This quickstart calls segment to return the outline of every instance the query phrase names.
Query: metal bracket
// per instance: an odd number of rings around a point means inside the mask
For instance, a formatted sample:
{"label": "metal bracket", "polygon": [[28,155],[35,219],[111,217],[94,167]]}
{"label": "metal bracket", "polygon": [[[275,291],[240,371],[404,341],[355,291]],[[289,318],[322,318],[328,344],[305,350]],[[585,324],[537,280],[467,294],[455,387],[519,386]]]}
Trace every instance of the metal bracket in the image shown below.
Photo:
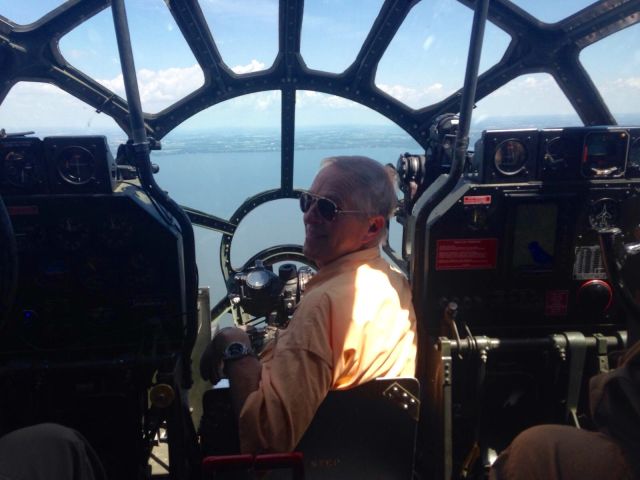
{"label": "metal bracket", "polygon": [[621,349],[626,349],[628,346],[628,333],[625,329],[621,331],[616,331],[615,336],[617,337]]}
{"label": "metal bracket", "polygon": [[452,478],[452,472],[453,468],[452,461],[453,450],[452,443],[452,369],[451,340],[445,337],[439,337],[438,344],[442,365],[442,398],[443,420],[443,441],[444,479],[448,480]]}
{"label": "metal bracket", "polygon": [[400,408],[408,413],[415,422],[419,421],[420,400],[396,381],[384,390],[383,395],[385,397],[394,403]]}
{"label": "metal bracket", "polygon": [[596,353],[598,361],[598,369],[599,373],[604,373],[609,372],[610,368],[609,369],[608,350],[608,343],[606,337],[599,333],[593,335],[596,341]]}
{"label": "metal bracket", "polygon": [[566,418],[571,420],[576,427],[580,428],[579,421],[577,415],[577,410],[582,383],[582,379],[586,354],[586,342],[584,334],[580,332],[563,332],[566,342],[569,355],[569,376],[566,405]]}

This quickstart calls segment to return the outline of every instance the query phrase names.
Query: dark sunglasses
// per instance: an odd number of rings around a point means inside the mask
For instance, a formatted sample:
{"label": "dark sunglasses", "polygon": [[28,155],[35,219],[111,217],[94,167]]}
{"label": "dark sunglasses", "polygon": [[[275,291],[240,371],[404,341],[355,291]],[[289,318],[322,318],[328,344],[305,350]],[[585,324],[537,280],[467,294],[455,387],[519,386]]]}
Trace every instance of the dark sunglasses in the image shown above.
{"label": "dark sunglasses", "polygon": [[338,214],[345,214],[366,213],[358,210],[343,210],[338,207],[335,202],[327,198],[306,192],[302,192],[300,198],[300,208],[303,213],[305,213],[310,210],[314,203],[316,204],[319,214],[326,220],[330,222],[334,220]]}

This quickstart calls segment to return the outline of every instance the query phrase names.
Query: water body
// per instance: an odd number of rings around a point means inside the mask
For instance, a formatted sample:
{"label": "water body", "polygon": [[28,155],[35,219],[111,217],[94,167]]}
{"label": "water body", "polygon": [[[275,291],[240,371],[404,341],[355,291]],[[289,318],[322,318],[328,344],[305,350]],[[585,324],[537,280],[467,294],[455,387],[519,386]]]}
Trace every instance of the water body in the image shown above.
{"label": "water body", "polygon": [[[179,204],[198,209],[225,219],[229,218],[246,199],[260,192],[280,187],[281,138],[279,129],[236,129],[182,130],[178,128],[162,139],[162,150],[152,152],[152,161],[161,167],[155,179]],[[308,188],[323,158],[336,155],[366,155],[382,163],[396,164],[399,155],[405,152],[420,154],[425,152],[408,134],[395,125],[382,126],[333,126],[296,129],[295,143],[294,188]],[[258,207],[239,224],[232,244],[231,259],[234,267],[239,267],[251,256],[264,248],[279,244],[302,244],[304,236],[301,214],[295,200],[278,200]],[[221,233],[196,227],[196,245],[201,285],[209,285],[213,304],[226,294],[219,262]],[[470,149],[485,129],[566,127],[582,125],[576,115],[537,117],[496,117],[472,123],[470,134]],[[105,132],[114,155],[118,145],[127,140],[122,131]],[[619,125],[640,125],[640,114],[617,115]],[[391,245],[399,251],[401,233],[399,225],[392,220]],[[87,132],[37,130],[37,136],[82,134]]]}
{"label": "water body", "polygon": [[[280,187],[280,157],[281,153],[280,134],[278,130],[253,130],[255,131],[176,132],[163,139],[163,149],[152,154],[152,161],[161,167],[155,179],[179,203],[228,219],[247,198],[263,191]],[[297,132],[295,144],[294,188],[309,188],[323,158],[336,155],[365,155],[384,163],[396,163],[399,155],[405,152],[424,153],[419,145],[401,129],[384,127],[352,128],[309,129]],[[302,244],[304,237],[301,213],[296,200],[278,200],[258,207],[240,223],[232,244],[231,259],[234,267],[239,267],[251,256],[262,249],[279,244]],[[202,285],[210,285],[213,302],[225,293],[219,263],[220,233],[196,227],[197,254]],[[394,233],[399,242],[401,231],[394,225]]]}
{"label": "water body", "polygon": [[[249,197],[259,192],[280,187],[280,131],[276,129],[254,129],[250,130],[229,130],[173,132],[162,140],[162,150],[152,154],[152,161],[161,166],[156,180],[179,203],[213,214],[226,219]],[[350,127],[297,128],[295,143],[294,188],[308,188],[318,169],[321,159],[335,155],[366,155],[382,163],[396,163],[399,155],[405,152],[424,153],[421,147],[405,132],[395,126]],[[232,245],[231,258],[234,267],[240,267],[251,255],[269,246],[286,243],[302,244],[304,236],[301,214],[295,200],[278,200],[256,208],[239,226]],[[212,288],[212,300],[221,297],[225,292],[219,265],[219,253],[221,234],[196,227],[196,237],[201,283]],[[485,129],[526,128],[540,128],[582,125],[577,117],[573,115],[540,117],[497,117],[473,124],[470,134],[470,149]],[[400,249],[401,230],[397,222],[392,222],[391,242],[396,250]],[[640,115],[619,116],[619,124],[640,126]]]}

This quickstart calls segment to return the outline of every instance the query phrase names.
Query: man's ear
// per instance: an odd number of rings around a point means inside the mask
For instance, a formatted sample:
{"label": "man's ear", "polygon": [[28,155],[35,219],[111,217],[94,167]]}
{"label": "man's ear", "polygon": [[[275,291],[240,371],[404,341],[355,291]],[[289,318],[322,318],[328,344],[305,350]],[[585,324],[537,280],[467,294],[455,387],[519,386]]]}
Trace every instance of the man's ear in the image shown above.
{"label": "man's ear", "polygon": [[385,220],[382,215],[378,215],[373,217],[369,218],[369,227],[365,235],[364,240],[366,244],[368,244],[379,239],[380,232],[382,231],[385,225]]}

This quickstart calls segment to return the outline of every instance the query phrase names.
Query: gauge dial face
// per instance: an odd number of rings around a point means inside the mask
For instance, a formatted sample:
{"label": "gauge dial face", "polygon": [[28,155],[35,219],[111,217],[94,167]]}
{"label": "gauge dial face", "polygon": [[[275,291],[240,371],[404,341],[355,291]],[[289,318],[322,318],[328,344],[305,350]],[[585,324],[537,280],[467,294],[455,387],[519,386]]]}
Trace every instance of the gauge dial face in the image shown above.
{"label": "gauge dial face", "polygon": [[637,138],[632,144],[629,151],[628,160],[628,167],[636,171],[640,170],[640,138]]}
{"label": "gauge dial face", "polygon": [[272,278],[266,271],[260,270],[250,272],[247,276],[246,281],[247,286],[254,290],[259,290],[265,288],[270,282]]}
{"label": "gauge dial face", "polygon": [[572,146],[572,142],[566,138],[560,137],[555,137],[547,142],[546,151],[544,157],[544,165],[552,170],[556,170],[566,168],[569,164],[569,158],[571,154]]}
{"label": "gauge dial face", "polygon": [[25,151],[19,150],[14,150],[7,153],[4,158],[4,176],[6,181],[10,184],[16,187],[30,187],[37,183],[40,179],[38,169],[36,164]]}
{"label": "gauge dial face", "polygon": [[71,146],[63,149],[59,154],[56,161],[59,174],[64,180],[72,184],[79,185],[86,184],[94,178],[95,172],[95,159],[92,153],[85,148],[78,146]]}
{"label": "gauge dial face", "polygon": [[520,140],[514,139],[510,139],[504,141],[497,146],[494,156],[494,164],[497,170],[504,175],[515,175],[521,172],[525,167],[527,159],[527,152],[525,147]]}
{"label": "gauge dial face", "polygon": [[585,138],[582,157],[582,172],[583,176],[591,178],[606,178],[617,177],[623,174],[625,170],[625,163],[629,139],[629,134],[625,131],[607,131],[603,132],[596,132],[588,134]]}
{"label": "gauge dial face", "polygon": [[608,198],[604,198],[594,201],[589,208],[589,224],[594,229],[599,229],[612,227],[618,225],[620,214],[620,207],[618,201]]}

